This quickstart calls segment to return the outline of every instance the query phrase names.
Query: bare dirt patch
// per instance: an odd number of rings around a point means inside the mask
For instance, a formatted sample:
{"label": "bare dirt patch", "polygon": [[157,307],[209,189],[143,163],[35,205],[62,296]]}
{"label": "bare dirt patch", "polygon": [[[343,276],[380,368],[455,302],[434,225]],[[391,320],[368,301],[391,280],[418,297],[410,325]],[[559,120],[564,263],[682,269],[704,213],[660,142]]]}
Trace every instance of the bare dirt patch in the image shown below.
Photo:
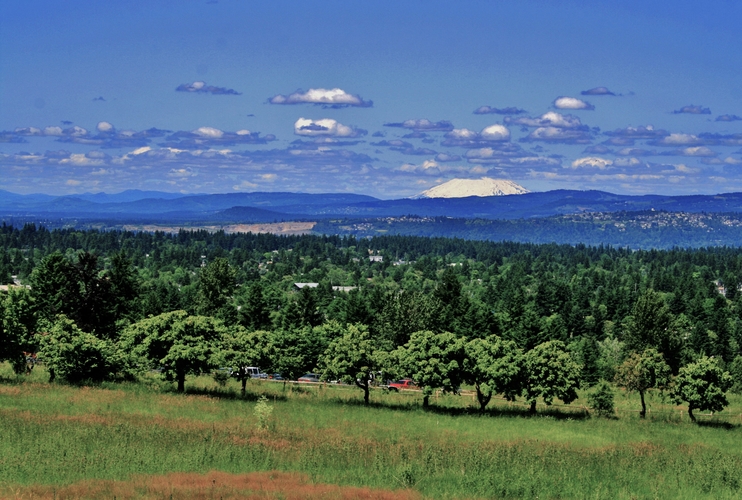
{"label": "bare dirt patch", "polygon": [[228,234],[235,233],[267,233],[283,235],[292,235],[309,234],[317,222],[281,222],[279,223],[241,224],[219,225],[199,225],[177,226],[146,224],[144,225],[128,224],[123,226],[123,229],[129,231],[139,231],[152,232],[159,231],[169,233],[177,233],[181,230],[191,231],[200,230],[205,230],[209,232],[223,231]]}
{"label": "bare dirt patch", "polygon": [[188,473],[176,473],[152,476],[137,476],[128,481],[96,480],[83,481],[64,486],[17,486],[0,489],[0,497],[6,499],[53,499],[58,500],[111,498],[156,500],[172,498],[200,500],[213,499],[241,499],[332,500],[415,500],[423,498],[418,493],[410,490],[387,490],[314,483],[304,474],[273,471],[236,474],[213,471],[206,474]]}

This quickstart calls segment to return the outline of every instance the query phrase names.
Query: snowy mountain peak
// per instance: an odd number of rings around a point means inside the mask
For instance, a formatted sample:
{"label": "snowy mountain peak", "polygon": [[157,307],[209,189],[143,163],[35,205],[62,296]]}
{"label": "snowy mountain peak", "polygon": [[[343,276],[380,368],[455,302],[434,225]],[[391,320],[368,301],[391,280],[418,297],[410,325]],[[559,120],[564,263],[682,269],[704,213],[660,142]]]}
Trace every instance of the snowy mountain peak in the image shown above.
{"label": "snowy mountain peak", "polygon": [[486,197],[487,196],[496,196],[516,194],[522,194],[530,192],[518,184],[508,180],[498,179],[484,177],[479,179],[453,179],[447,182],[427,190],[414,197],[417,198],[460,198],[472,196]]}

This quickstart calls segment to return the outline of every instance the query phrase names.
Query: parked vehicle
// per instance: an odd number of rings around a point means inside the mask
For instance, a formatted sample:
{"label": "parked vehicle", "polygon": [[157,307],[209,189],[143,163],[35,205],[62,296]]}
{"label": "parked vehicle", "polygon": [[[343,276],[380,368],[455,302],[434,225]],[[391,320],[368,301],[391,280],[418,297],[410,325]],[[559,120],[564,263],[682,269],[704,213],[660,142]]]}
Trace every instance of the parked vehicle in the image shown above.
{"label": "parked vehicle", "polygon": [[419,388],[412,379],[401,379],[391,383],[384,387],[388,390],[398,392],[401,390],[418,390]]}
{"label": "parked vehicle", "polygon": [[320,375],[313,373],[308,373],[297,379],[300,382],[320,382]]}
{"label": "parked vehicle", "polygon": [[275,373],[268,375],[268,378],[272,380],[275,380],[280,381],[284,380],[280,373]]}
{"label": "parked vehicle", "polygon": [[232,376],[238,378],[238,379],[244,377],[256,379],[267,379],[268,375],[264,373],[257,367],[242,367],[232,372]]}

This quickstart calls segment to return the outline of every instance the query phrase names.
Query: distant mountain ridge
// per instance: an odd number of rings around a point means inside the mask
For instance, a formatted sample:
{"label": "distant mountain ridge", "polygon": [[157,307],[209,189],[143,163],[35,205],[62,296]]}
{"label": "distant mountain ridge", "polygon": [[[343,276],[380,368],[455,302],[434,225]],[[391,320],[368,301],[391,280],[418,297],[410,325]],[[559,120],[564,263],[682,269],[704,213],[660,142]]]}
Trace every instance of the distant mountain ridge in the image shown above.
{"label": "distant mountain ridge", "polygon": [[742,193],[729,193],[714,195],[669,196],[657,195],[619,195],[601,191],[558,190],[543,192],[531,192],[514,196],[473,196],[462,198],[431,198],[384,200],[364,195],[340,193],[311,194],[307,193],[267,192],[211,194],[191,194],[163,193],[152,191],[129,191],[112,195],[102,193],[74,196],[20,195],[0,190],[0,218],[18,217],[31,218],[76,218],[90,220],[140,220],[179,221],[268,222],[286,220],[316,220],[336,218],[391,217],[411,215],[423,216],[512,220],[591,212],[606,212],[660,210],[671,212],[742,212]]}

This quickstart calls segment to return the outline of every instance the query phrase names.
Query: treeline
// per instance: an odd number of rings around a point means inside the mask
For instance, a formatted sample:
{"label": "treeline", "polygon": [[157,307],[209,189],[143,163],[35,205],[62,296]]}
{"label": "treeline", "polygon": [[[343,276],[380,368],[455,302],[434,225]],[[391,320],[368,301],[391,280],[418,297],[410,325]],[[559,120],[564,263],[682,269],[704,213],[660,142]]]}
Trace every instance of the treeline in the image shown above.
{"label": "treeline", "polygon": [[[560,346],[579,370],[574,373],[575,382],[590,386],[601,379],[614,380],[621,364],[652,349],[660,353],[670,378],[707,357],[734,375],[738,385],[742,366],[742,293],[742,249],[724,247],[696,250],[636,251],[598,246],[540,245],[397,236],[372,238],[232,234],[182,231],[177,234],[62,230],[50,231],[30,225],[19,228],[3,225],[0,229],[0,279],[7,284],[15,278],[31,288],[14,288],[2,298],[3,323],[0,358],[14,360],[22,367],[21,351],[36,352],[50,332],[81,332],[102,352],[116,352],[127,333],[175,313],[234,331],[269,332],[273,355],[257,365],[292,377],[321,366],[331,344],[346,335],[351,325],[368,336],[367,341],[387,358],[426,332],[428,336],[451,335],[466,345],[472,341],[505,342],[524,356],[545,344]],[[401,357],[396,363],[402,375],[416,375]],[[454,356],[456,365],[463,366],[464,358]],[[132,345],[141,346],[149,332]],[[295,283],[311,283],[299,290]]]}

